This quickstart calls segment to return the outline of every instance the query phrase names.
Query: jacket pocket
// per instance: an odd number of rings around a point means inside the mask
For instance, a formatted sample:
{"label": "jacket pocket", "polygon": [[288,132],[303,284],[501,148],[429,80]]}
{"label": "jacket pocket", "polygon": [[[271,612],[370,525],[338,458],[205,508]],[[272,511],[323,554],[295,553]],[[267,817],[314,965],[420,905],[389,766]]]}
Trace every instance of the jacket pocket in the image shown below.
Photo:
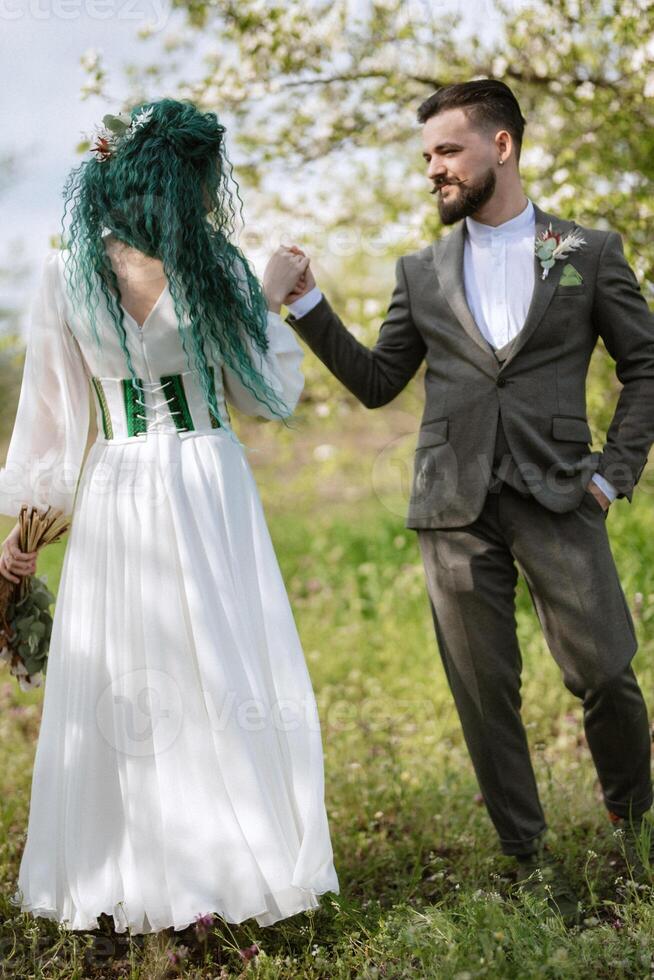
{"label": "jacket pocket", "polygon": [[438,445],[447,442],[449,421],[447,417],[431,420],[423,423],[420,430],[416,450]]}
{"label": "jacket pocket", "polygon": [[557,299],[569,296],[582,295],[587,293],[587,287],[584,285],[577,285],[565,286],[559,284],[555,290],[553,295],[553,299]]}
{"label": "jacket pocket", "polygon": [[579,442],[590,444],[592,438],[592,434],[586,418],[562,415],[552,416],[552,437],[558,440]]}

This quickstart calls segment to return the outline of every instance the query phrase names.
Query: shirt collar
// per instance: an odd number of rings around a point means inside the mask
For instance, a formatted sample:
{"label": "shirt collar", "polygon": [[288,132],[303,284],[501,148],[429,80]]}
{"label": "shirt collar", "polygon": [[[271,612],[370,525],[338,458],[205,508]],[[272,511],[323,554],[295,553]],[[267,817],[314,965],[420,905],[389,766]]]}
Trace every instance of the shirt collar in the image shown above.
{"label": "shirt collar", "polygon": [[486,242],[492,239],[520,237],[534,234],[535,228],[535,213],[532,200],[528,199],[527,204],[522,212],[497,226],[491,226],[477,221],[468,216],[465,220],[467,232],[471,240],[477,242]]}

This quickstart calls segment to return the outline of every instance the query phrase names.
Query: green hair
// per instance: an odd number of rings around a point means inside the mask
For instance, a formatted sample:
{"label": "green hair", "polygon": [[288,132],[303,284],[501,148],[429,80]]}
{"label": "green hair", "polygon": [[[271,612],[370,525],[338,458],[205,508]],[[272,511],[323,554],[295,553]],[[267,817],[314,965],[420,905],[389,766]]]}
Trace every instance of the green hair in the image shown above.
{"label": "green hair", "polygon": [[[236,373],[245,387],[276,417],[285,418],[289,410],[252,363],[243,339],[247,335],[262,355],[267,351],[267,302],[260,282],[240,249],[228,239],[234,234],[235,208],[228,181],[234,181],[241,220],[243,203],[224,148],[225,129],[214,112],[202,112],[190,102],[167,98],[134,106],[129,116],[145,121],[131,130],[127,139],[119,139],[107,159],[96,155],[69,172],[63,191],[65,205],[61,223],[67,281],[73,295],[83,296],[96,344],[100,345],[95,312],[99,288],[106,299],[135,389],[141,391],[127,345],[119,284],[101,237],[108,228],[118,239],[162,261],[178,321],[178,329],[189,368],[196,371],[208,406],[224,426],[211,380],[207,354],[218,363],[223,362]],[[65,222],[70,206],[70,232],[66,235]]]}

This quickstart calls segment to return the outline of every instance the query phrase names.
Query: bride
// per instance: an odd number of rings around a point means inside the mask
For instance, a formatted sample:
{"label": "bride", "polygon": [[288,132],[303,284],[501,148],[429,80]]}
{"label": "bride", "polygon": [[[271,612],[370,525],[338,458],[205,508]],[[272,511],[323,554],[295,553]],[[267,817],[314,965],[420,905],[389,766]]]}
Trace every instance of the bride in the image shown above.
{"label": "bride", "polygon": [[[72,517],[53,621],[40,732],[34,762],[29,820],[13,905],[76,930],[97,929],[99,914],[112,916],[118,933],[184,929],[200,915],[216,913],[232,924],[254,917],[261,927],[319,905],[317,895],[339,891],[325,810],[321,733],[312,686],[245,449],[232,429],[228,405],[270,420],[290,416],[303,389],[302,350],[276,310],[301,282],[308,260],[299,255],[269,262],[262,286],[232,238],[234,213],[223,127],[213,112],[200,112],[192,103],[163,99],[137,108],[127,117],[108,117],[88,159],[70,173],[64,193],[71,223],[64,250],[50,251],[34,301],[18,409],[5,467],[0,473],[0,512],[16,518],[22,505],[59,508]],[[36,557],[18,551],[17,526],[3,543],[0,572],[14,582],[35,570]],[[83,464],[91,400],[99,430]]]}

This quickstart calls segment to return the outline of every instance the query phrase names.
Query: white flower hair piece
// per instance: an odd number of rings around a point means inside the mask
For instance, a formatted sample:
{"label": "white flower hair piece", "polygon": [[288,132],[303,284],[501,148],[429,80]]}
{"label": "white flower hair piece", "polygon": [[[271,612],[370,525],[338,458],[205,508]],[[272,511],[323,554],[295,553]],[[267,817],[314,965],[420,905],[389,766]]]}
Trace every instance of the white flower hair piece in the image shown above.
{"label": "white flower hair piece", "polygon": [[96,131],[91,149],[99,161],[103,162],[109,159],[121,145],[133,138],[134,134],[151,120],[153,113],[153,107],[151,106],[146,109],[142,109],[132,118],[129,113],[120,113],[116,115],[107,114],[103,118],[103,126]]}

